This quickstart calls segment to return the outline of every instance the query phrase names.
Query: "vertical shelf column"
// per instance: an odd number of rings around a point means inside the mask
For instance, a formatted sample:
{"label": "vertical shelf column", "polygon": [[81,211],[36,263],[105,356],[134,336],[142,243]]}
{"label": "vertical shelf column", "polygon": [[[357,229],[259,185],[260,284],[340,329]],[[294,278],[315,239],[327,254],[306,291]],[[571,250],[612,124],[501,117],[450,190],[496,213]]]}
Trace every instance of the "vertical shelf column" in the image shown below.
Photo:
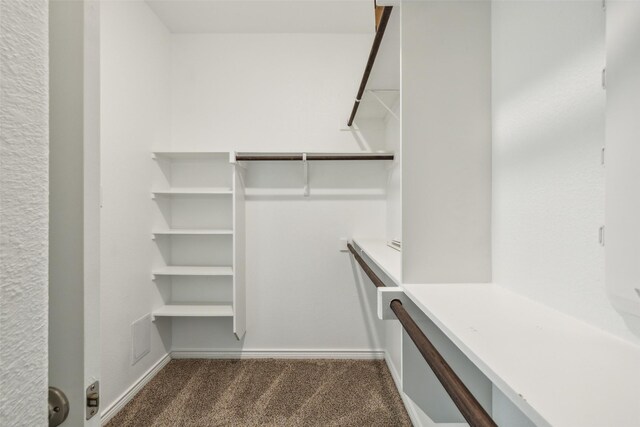
{"label": "vertical shelf column", "polygon": [[246,285],[245,262],[245,204],[244,169],[236,163],[233,168],[233,278],[233,329],[237,339],[241,340],[245,334],[246,330]]}

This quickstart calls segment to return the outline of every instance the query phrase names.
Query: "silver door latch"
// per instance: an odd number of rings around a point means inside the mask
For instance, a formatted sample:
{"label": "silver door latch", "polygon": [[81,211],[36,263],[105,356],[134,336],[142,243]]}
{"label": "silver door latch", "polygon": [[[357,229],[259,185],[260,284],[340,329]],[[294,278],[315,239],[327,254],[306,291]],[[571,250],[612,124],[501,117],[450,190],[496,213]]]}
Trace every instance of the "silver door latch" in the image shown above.
{"label": "silver door latch", "polygon": [[91,419],[98,412],[99,406],[99,381],[94,381],[86,390],[86,420]]}

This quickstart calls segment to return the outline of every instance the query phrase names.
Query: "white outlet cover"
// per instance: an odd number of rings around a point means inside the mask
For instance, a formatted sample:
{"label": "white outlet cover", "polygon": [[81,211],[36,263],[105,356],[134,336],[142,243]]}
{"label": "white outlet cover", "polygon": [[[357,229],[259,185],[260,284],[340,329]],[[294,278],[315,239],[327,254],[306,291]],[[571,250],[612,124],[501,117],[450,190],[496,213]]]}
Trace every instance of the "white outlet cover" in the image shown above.
{"label": "white outlet cover", "polygon": [[151,315],[149,314],[132,323],[131,327],[132,337],[132,365],[134,365],[146,355],[150,352],[151,340]]}

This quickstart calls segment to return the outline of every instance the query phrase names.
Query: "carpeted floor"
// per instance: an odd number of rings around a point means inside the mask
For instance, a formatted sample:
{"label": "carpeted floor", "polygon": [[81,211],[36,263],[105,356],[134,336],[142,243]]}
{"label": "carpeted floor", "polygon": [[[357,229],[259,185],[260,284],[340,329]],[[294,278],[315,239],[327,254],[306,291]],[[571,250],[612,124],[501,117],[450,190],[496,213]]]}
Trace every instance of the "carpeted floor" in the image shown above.
{"label": "carpeted floor", "polygon": [[368,426],[411,426],[410,420],[384,361],[340,360],[283,360],[265,359],[243,360],[192,360],[173,360],[150,381],[129,404],[108,423],[107,427],[170,426],[248,426],[324,426],[359,427]]}

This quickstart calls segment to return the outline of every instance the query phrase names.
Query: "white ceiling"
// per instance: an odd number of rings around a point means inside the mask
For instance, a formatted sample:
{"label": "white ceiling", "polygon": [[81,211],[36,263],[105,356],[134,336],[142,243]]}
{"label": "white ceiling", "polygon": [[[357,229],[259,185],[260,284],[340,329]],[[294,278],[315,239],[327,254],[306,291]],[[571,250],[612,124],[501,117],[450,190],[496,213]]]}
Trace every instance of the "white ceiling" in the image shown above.
{"label": "white ceiling", "polygon": [[162,0],[145,0],[172,33],[374,33],[374,9],[373,0]]}

